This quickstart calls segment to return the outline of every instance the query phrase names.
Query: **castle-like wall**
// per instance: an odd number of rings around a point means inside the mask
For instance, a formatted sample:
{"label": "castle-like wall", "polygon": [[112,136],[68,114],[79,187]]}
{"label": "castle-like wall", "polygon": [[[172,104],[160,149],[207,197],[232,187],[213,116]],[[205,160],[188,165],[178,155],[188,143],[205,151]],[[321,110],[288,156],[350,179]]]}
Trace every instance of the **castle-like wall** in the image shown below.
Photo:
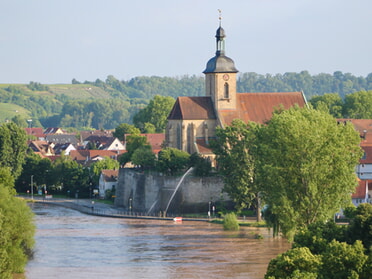
{"label": "castle-like wall", "polygon": [[[152,174],[145,174],[131,169],[123,168],[119,172],[119,177],[116,190],[115,206],[119,206],[139,212],[150,213],[156,213],[165,211],[171,197],[182,177],[171,177]],[[229,201],[228,195],[222,193],[223,183],[221,177],[195,177],[189,174],[183,180],[169,206],[168,213],[179,213],[208,211],[210,204],[214,205]]]}

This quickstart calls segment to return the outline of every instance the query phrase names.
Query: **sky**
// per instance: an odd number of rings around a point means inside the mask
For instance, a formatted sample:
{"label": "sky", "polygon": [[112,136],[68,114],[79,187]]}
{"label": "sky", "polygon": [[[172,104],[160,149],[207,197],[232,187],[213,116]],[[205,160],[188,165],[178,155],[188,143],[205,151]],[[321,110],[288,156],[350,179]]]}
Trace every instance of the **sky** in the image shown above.
{"label": "sky", "polygon": [[222,12],[222,26],[226,33],[226,55],[233,59],[237,68],[241,73],[254,72],[261,74],[274,74],[307,70],[312,74],[342,72],[365,77],[372,72],[372,0],[366,0],[197,0],[10,0],[0,0],[0,83],[28,83],[32,81],[47,84],[69,84],[73,78],[81,82],[86,81],[104,80],[110,75],[125,81],[138,76],[157,76],[180,77],[186,75],[202,75],[208,60],[215,55],[216,46],[214,37],[219,24],[219,8]]}

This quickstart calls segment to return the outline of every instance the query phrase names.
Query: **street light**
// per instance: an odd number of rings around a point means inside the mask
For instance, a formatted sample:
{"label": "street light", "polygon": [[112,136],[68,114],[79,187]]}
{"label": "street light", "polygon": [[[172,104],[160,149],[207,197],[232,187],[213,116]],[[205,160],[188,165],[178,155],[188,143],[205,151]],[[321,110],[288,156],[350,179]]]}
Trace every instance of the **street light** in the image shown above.
{"label": "street light", "polygon": [[31,198],[33,201],[33,176],[35,175],[31,175]]}
{"label": "street light", "polygon": [[211,201],[209,201],[208,214],[208,218],[210,218],[211,214]]}

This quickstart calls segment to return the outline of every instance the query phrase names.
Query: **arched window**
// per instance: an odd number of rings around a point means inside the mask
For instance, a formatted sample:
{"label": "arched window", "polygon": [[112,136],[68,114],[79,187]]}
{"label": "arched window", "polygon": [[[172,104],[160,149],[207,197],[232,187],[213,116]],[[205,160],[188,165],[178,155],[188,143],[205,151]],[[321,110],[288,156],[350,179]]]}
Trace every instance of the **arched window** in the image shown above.
{"label": "arched window", "polygon": [[224,97],[225,99],[229,99],[229,85],[230,84],[226,83],[224,85]]}

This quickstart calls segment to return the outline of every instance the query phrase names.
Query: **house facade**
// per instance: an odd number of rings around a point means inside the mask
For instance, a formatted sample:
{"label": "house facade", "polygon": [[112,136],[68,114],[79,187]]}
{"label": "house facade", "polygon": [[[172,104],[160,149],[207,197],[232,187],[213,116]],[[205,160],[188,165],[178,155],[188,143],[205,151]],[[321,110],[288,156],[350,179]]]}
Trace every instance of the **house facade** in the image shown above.
{"label": "house facade", "polygon": [[166,130],[165,145],[185,151],[191,154],[196,152],[207,157],[212,157],[213,155],[209,147],[209,141],[215,137],[215,130],[217,126],[224,127],[231,124],[234,119],[241,119],[246,122],[251,121],[260,123],[264,123],[270,119],[274,110],[280,108],[287,109],[295,105],[302,107],[306,105],[306,100],[302,92],[249,93],[236,93],[236,87],[237,75],[238,71],[233,60],[225,55],[225,31],[220,25],[216,33],[216,55],[209,60],[203,73],[205,74],[205,96],[199,97],[178,97],[169,115]]}
{"label": "house facade", "polygon": [[119,170],[102,170],[101,173],[99,180],[99,197],[101,198],[105,198],[106,192],[107,190],[111,190],[111,191],[115,189],[117,185],[118,180]]}

